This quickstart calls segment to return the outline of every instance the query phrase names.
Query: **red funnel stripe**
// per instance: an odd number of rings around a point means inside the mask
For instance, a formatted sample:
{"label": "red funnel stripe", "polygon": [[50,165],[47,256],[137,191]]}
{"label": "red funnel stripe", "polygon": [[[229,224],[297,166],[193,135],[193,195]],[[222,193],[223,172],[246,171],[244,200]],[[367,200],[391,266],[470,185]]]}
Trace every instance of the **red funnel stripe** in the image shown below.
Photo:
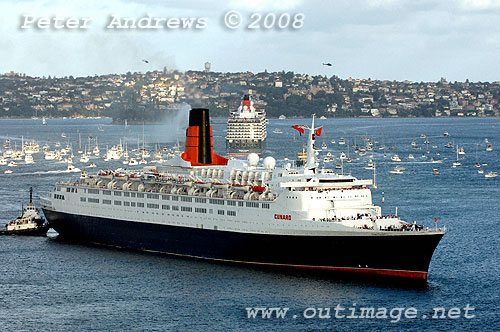
{"label": "red funnel stripe", "polygon": [[186,131],[186,141],[185,152],[181,156],[182,159],[186,161],[190,161],[192,166],[222,165],[227,165],[228,159],[225,158],[218,155],[213,152],[213,145],[212,128],[210,125],[210,150],[212,163],[208,164],[204,164],[199,162],[199,126],[189,126]]}

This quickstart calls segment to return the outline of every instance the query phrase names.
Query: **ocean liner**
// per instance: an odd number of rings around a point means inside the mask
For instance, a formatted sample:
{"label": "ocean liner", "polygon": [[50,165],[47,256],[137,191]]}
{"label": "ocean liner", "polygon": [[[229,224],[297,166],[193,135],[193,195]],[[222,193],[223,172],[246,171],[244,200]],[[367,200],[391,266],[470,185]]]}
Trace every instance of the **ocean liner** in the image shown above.
{"label": "ocean liner", "polygon": [[445,230],[430,230],[414,223],[406,223],[397,216],[382,215],[381,208],[373,204],[370,190],[371,180],[361,180],[349,175],[341,175],[317,167],[314,143],[317,132],[313,118],[311,128],[300,126],[300,130],[307,133],[307,159],[304,166],[295,169],[290,163],[278,168],[274,159],[269,156],[261,160],[256,154],[249,154],[247,160],[228,160],[214,153],[212,133],[207,109],[192,109],[186,134],[185,152],[157,166],[133,171],[105,171],[73,181],[59,182],[49,194],[41,199],[42,208],[51,226],[63,237],[78,241],[219,261],[260,265],[336,271],[426,280],[431,257]]}
{"label": "ocean liner", "polygon": [[249,95],[244,95],[242,102],[238,109],[231,112],[230,116],[227,123],[226,148],[229,155],[247,155],[250,153],[254,153],[261,154],[267,135],[267,131],[266,127],[268,122],[264,109],[255,109],[254,104]]}

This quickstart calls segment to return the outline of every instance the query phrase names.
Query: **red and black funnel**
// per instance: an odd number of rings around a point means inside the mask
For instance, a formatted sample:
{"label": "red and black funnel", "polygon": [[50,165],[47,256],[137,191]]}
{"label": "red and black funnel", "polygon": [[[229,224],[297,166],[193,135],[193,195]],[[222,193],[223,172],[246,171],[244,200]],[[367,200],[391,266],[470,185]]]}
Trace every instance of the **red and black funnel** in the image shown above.
{"label": "red and black funnel", "polygon": [[183,160],[190,161],[192,166],[223,165],[227,165],[228,160],[218,155],[213,153],[213,145],[212,128],[210,125],[209,110],[202,108],[195,108],[190,110],[189,122],[189,126],[186,131],[186,140],[185,151],[181,156]]}

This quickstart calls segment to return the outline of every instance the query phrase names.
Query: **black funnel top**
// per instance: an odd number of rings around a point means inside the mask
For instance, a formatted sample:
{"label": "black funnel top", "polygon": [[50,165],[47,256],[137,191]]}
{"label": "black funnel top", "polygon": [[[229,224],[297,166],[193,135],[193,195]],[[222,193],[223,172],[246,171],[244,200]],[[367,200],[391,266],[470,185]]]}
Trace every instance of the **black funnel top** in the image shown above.
{"label": "black funnel top", "polygon": [[210,125],[209,110],[204,108],[195,108],[190,111],[189,122],[189,126],[195,126],[199,127],[198,148],[198,162],[204,164],[211,164],[212,160],[211,138],[210,135]]}

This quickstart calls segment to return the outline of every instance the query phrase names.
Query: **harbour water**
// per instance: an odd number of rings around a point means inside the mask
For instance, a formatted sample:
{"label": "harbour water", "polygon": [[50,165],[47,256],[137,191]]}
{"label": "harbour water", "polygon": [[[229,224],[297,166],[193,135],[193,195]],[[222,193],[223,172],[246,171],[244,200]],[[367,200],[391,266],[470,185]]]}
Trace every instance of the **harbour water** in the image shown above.
{"label": "harbour water", "polygon": [[[46,238],[0,237],[0,331],[270,331],[360,331],[488,331],[500,328],[500,241],[498,237],[499,217],[500,178],[487,178],[475,168],[477,146],[477,160],[485,171],[500,171],[500,119],[338,119],[316,120],[324,129],[316,144],[317,149],[324,141],[328,148],[320,153],[321,161],[328,151],[338,158],[340,152],[348,153],[347,146],[354,138],[360,146],[362,135],[379,142],[361,158],[350,148],[351,163],[344,162],[344,173],[351,173],[359,178],[373,178],[373,171],[363,169],[370,158],[376,165],[378,188],[373,190],[373,202],[382,206],[384,214],[399,214],[404,220],[420,222],[429,227],[446,226],[449,230],[435,251],[430,268],[428,282],[424,285],[348,279],[223,264],[62,242],[52,233]],[[142,145],[143,126],[112,126],[107,119],[48,119],[46,126],[39,120],[0,119],[0,143],[8,139],[20,149],[21,137],[54,147],[55,143],[70,144],[75,152],[74,165],[88,172],[127,166],[118,161],[104,162],[105,149],[126,140],[129,151]],[[0,166],[0,225],[4,224],[21,214],[21,204],[27,202],[29,186],[34,186],[35,203],[59,181],[77,177],[80,173],[64,173],[67,164],[44,160],[42,152],[34,155],[34,164],[25,165],[21,160],[16,167]],[[305,141],[291,126],[310,123],[308,119],[272,120],[268,127],[268,138],[263,156],[271,155],[283,163],[292,162]],[[184,128],[173,125],[145,125],[144,130],[145,143],[149,149],[175,145],[177,136],[182,147]],[[333,311],[337,304],[347,309],[343,314],[349,315],[349,308],[417,308],[416,318],[397,317],[397,311],[385,318],[359,318],[359,310],[350,318],[336,318]],[[79,137],[83,151],[89,136],[98,137],[101,156],[83,164],[78,161]],[[285,307],[290,309],[285,318],[248,318],[246,308]],[[215,153],[224,154],[224,119],[213,119]],[[434,308],[461,308],[459,318],[433,318]],[[457,153],[443,146],[449,142],[463,147],[466,153],[459,167],[451,167]],[[331,317],[314,315],[312,308],[331,308]],[[401,175],[388,174],[396,164],[406,168]],[[469,313],[474,318],[465,318],[463,309],[468,305],[473,308]],[[396,153],[401,157],[402,163],[392,162],[389,158]],[[485,137],[493,146],[492,153],[485,150]],[[418,247],[408,253],[408,260],[419,253]],[[346,145],[337,144],[340,137],[346,138]],[[432,175],[433,168],[439,168],[440,176]],[[429,140],[428,153],[422,134]],[[282,129],[282,134],[271,133],[276,128]],[[431,157],[444,161],[432,164]],[[410,147],[415,140],[420,150]],[[97,168],[86,168],[93,161]],[[13,174],[4,174],[5,169],[11,169]],[[327,165],[335,168],[336,161]],[[379,254],[390,256],[390,251]],[[385,144],[386,150],[377,149]],[[449,131],[450,137],[442,136]]]}

